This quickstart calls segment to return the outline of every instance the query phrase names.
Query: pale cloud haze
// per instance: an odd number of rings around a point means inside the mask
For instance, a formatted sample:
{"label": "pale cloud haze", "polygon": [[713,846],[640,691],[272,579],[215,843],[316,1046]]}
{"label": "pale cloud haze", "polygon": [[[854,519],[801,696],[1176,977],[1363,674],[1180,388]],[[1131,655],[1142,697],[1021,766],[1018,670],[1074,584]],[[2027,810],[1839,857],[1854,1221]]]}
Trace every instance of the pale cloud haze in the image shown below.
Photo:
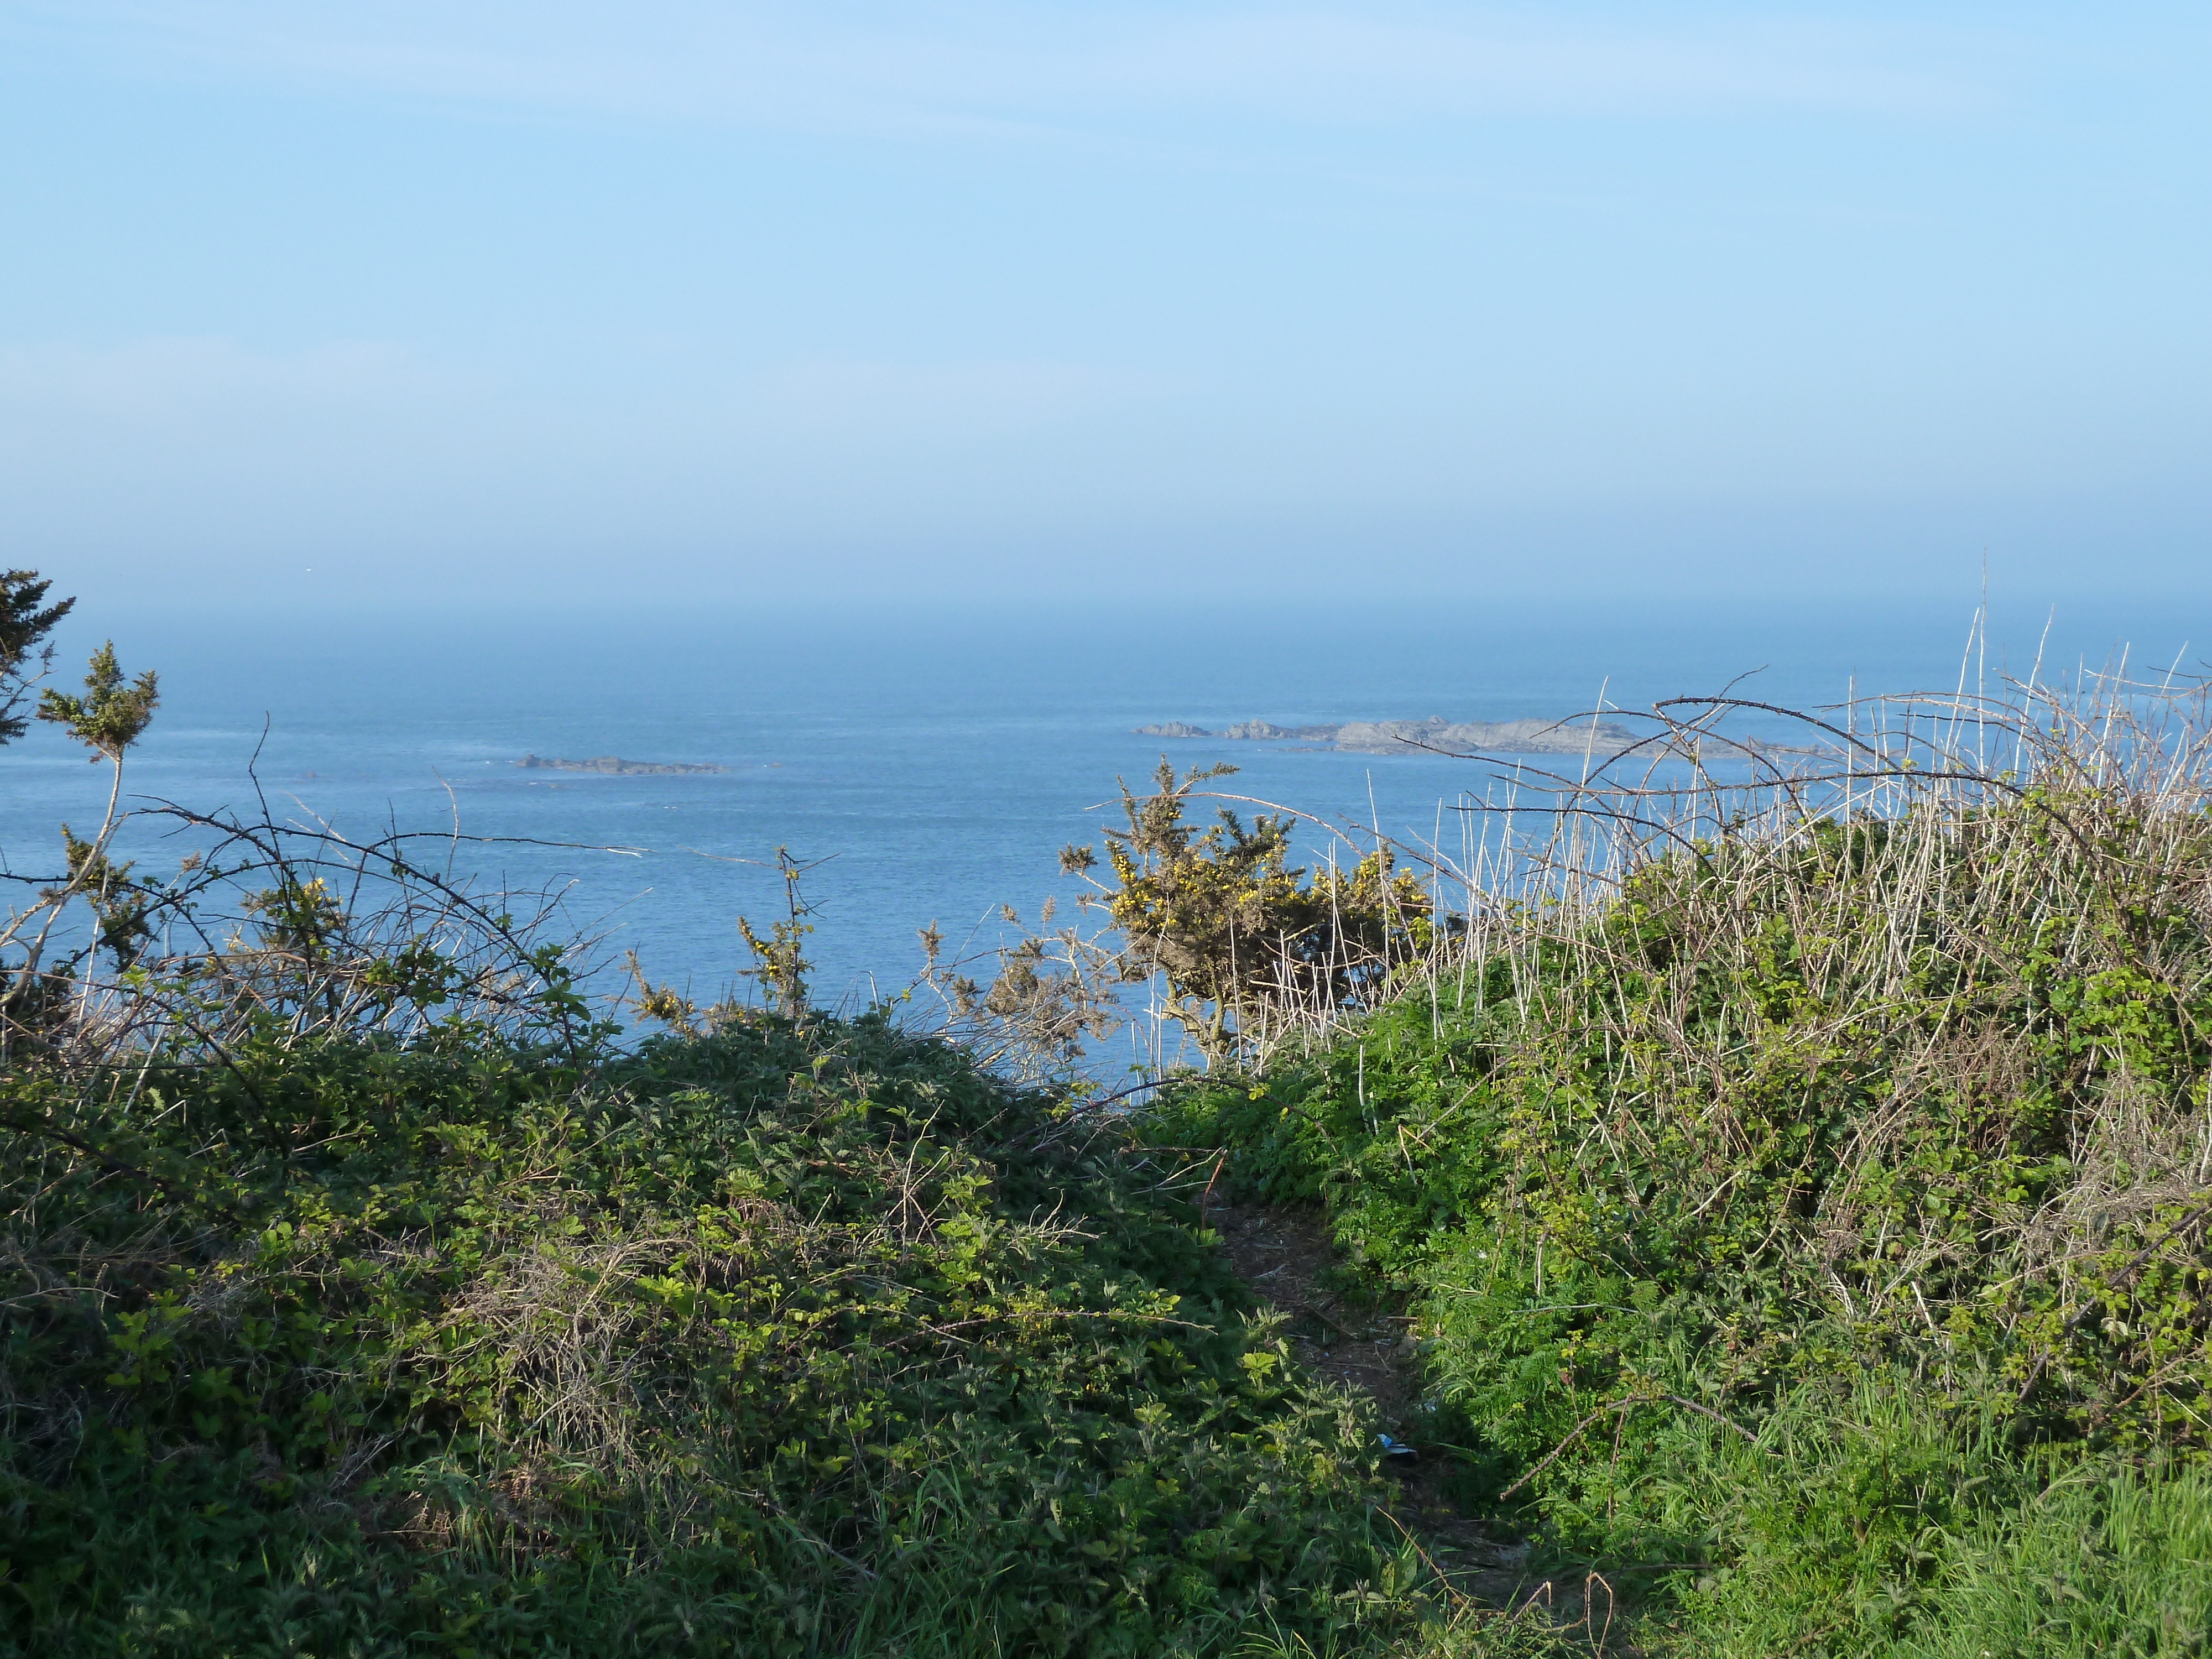
{"label": "pale cloud haze", "polygon": [[2201,91],[2212,29],[2190,8],[1263,7],[26,3],[0,14],[0,523],[1,557],[53,569],[86,593],[578,599],[616,562],[641,595],[1078,594],[1107,567],[1198,593],[1321,581],[1348,568],[1431,593],[1573,592],[1583,586],[1965,592],[1990,567],[2024,599],[2124,587],[2202,606],[2211,535],[2211,116]]}

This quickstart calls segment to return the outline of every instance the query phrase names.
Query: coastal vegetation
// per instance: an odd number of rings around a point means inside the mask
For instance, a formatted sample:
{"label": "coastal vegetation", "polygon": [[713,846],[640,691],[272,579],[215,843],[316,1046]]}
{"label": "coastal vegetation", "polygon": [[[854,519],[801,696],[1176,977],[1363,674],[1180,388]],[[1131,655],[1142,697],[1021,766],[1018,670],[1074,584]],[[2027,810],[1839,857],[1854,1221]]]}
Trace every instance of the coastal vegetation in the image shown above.
{"label": "coastal vegetation", "polygon": [[[1065,1091],[1018,1087],[939,1036],[900,1030],[884,1009],[836,1020],[810,1007],[794,860],[790,915],[758,935],[763,1003],[652,1010],[683,1030],[636,1042],[592,1009],[544,912],[417,866],[405,833],[358,846],[330,831],[165,808],[192,848],[160,876],[115,860],[113,805],[90,837],[64,834],[65,872],[34,878],[15,918],[0,1103],[0,1645],[35,1654],[1226,1653],[1255,1634],[1323,1644],[1419,1627],[1418,1554],[1386,1522],[1366,1415],[1292,1364],[1279,1325],[1194,1239],[1189,1204]],[[158,708],[154,678],[128,678],[104,647],[81,697],[43,693],[39,708],[108,763],[113,801],[125,756]],[[37,625],[35,579],[15,572],[9,591]]]}
{"label": "coastal vegetation", "polygon": [[1640,1650],[1710,1654],[2202,1654],[2212,1640],[2212,853],[2202,690],[2102,684],[2086,697],[2015,687],[2005,700],[1883,702],[1832,726],[1824,764],[1780,773],[1766,751],[1728,744],[1715,700],[1660,722],[1636,778],[1555,779],[1541,842],[1512,845],[1460,949],[1313,1052],[1169,1090],[1142,1132],[1177,1146],[1218,1147],[1231,1191],[1326,1211],[1352,1277],[1403,1307],[1422,1343],[1422,1403],[1396,1432],[1447,1457],[1463,1505],[1522,1529],[1555,1575],[1601,1580]]}
{"label": "coastal vegetation", "polygon": [[[58,606],[31,572],[0,576],[0,741],[33,708],[106,766],[106,817],[19,884],[0,1012],[0,1645],[39,1655],[716,1654],[2191,1656],[2212,1646],[2212,851],[2201,693],[2114,683],[1893,701],[1802,719],[1720,698],[1663,707],[1569,774],[1517,770],[1471,806],[1470,858],[1366,840],[1302,867],[1297,814],[1206,794],[1222,771],[1162,772],[1066,870],[1091,878],[1097,931],[1043,926],[976,979],[925,939],[942,1026],[899,1000],[831,1018],[808,994],[804,864],[785,853],[786,915],[744,933],[757,994],[700,1007],[633,970],[629,1027],[607,1016],[542,900],[475,890],[386,839],[163,807],[185,852],[157,875],[116,853],[122,769],[160,698],[103,648],[78,695],[37,687]],[[1402,1408],[1331,1383],[1300,1357],[1352,1338],[1233,1276],[1212,1225],[1219,1200],[1322,1218],[1338,1247],[1332,1288],[1401,1333]],[[1200,1063],[1104,1089],[1081,1052],[1141,994]]]}

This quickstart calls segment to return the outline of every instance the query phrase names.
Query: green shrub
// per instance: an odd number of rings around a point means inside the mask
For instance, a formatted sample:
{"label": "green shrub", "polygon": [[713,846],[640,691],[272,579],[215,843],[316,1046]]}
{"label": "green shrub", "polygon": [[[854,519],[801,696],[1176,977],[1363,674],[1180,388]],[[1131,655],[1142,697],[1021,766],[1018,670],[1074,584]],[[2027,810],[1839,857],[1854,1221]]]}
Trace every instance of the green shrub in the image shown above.
{"label": "green shrub", "polygon": [[1044,1095],[1010,1090],[939,1042],[906,1036],[876,1018],[799,1028],[763,1018],[591,1068],[476,1033],[422,1046],[268,1039],[221,1065],[88,1078],[14,1074],[4,1085],[6,1460],[0,1506],[0,1632],[39,1653],[1219,1652],[1261,1627],[1316,1638],[1414,1620],[1407,1562],[1374,1534],[1371,1433],[1348,1398],[1315,1388],[1182,1224]]}
{"label": "green shrub", "polygon": [[[1606,895],[1556,905],[1506,903],[1480,919],[1466,960],[1304,1059],[1255,1076],[1190,1079],[1151,1109],[1143,1132],[1164,1144],[1231,1148],[1222,1179],[1249,1194],[1324,1206],[1351,1269],[1407,1301],[1424,1340],[1431,1401],[1421,1437],[1455,1453],[1465,1492],[1654,1596],[1644,1639],[1700,1654],[1883,1651],[1889,1642],[1931,1640],[1966,1584],[1990,1607],[2027,1593],[2012,1566],[2041,1548],[2037,1493],[2070,1472],[2202,1457],[2212,1436],[2212,825],[2190,791],[2139,792],[2118,767],[2105,782],[1923,801],[1891,819],[1769,817],[1633,861]],[[2075,1576],[2111,1588],[2081,1629],[2150,1629],[2124,1607],[2154,1604],[2193,1632],[2197,1601],[2132,1583],[2118,1565]],[[2182,1559],[2198,1512],[2154,1480],[2141,1489],[2149,1561]]]}

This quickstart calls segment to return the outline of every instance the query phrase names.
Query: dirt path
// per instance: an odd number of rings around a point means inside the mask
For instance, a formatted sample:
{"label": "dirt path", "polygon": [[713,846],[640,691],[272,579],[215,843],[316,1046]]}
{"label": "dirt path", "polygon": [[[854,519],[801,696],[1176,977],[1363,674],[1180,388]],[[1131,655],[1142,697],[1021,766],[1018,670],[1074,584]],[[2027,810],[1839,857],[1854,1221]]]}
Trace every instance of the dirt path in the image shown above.
{"label": "dirt path", "polygon": [[1349,1302],[1326,1286],[1326,1277],[1334,1261],[1334,1249],[1317,1218],[1298,1210],[1231,1205],[1214,1198],[1206,1205],[1206,1221],[1222,1238],[1222,1251],[1234,1272],[1261,1297],[1292,1317],[1291,1331],[1304,1364],[1334,1381],[1361,1389],[1375,1400],[1381,1427],[1401,1440],[1410,1437],[1409,1413],[1419,1400],[1418,1370],[1407,1319],[1376,1304]]}
{"label": "dirt path", "polygon": [[1582,1574],[1549,1578],[1528,1571],[1529,1547],[1460,1511],[1444,1493],[1445,1460],[1421,1455],[1421,1373],[1413,1322],[1391,1304],[1346,1293],[1333,1284],[1337,1254],[1317,1213],[1307,1209],[1233,1204],[1210,1194],[1203,1206],[1203,1222],[1219,1234],[1224,1260],[1259,1297],[1291,1316],[1290,1332],[1299,1359],[1313,1371],[1373,1399],[1381,1431],[1415,1449],[1412,1460],[1388,1460],[1403,1497],[1390,1510],[1455,1590],[1492,1608],[1520,1608],[1533,1600],[1562,1624],[1583,1624],[1586,1593],[1597,1622],[1606,1625],[1610,1593]]}

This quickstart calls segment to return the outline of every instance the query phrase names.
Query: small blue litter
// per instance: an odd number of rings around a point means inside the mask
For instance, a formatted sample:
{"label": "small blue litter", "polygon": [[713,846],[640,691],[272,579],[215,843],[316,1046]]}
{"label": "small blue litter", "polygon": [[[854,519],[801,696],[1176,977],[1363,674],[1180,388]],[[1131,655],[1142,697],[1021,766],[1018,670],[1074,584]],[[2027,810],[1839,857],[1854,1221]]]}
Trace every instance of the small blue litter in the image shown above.
{"label": "small blue litter", "polygon": [[1411,1458],[1417,1456],[1416,1449],[1411,1446],[1396,1440],[1386,1433],[1379,1433],[1378,1439],[1385,1456]]}

